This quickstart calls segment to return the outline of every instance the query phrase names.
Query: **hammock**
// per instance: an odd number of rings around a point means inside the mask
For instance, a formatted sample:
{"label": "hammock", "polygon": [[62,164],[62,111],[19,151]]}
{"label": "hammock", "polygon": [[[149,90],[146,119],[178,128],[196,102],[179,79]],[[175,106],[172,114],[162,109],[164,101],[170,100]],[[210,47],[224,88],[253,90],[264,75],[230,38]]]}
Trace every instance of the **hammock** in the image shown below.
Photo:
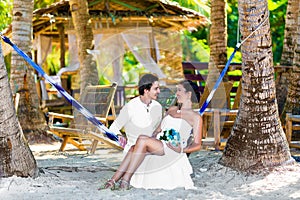
{"label": "hammock", "polygon": [[[201,116],[205,113],[204,112],[212,98],[216,90],[219,86],[225,74],[228,69],[231,62],[236,52],[239,48],[246,40],[250,38],[250,36],[256,32],[256,31],[260,29],[265,22],[267,22],[267,21],[269,17],[269,12],[266,14],[268,14],[264,21],[256,27],[256,29],[249,34],[245,39],[240,42],[238,42],[237,43],[233,52],[230,57],[221,73],[212,90],[204,103],[200,109],[199,112]],[[238,34],[239,32],[239,26],[238,24],[238,28],[237,32]],[[239,33],[238,36],[237,37],[237,41],[239,41]]]}
{"label": "hammock", "polygon": [[37,72],[41,74],[41,76],[45,78],[50,84],[56,88],[69,103],[77,109],[80,113],[84,115],[86,119],[90,121],[93,124],[101,131],[111,140],[119,142],[118,140],[118,136],[113,133],[105,126],[99,121],[95,118],[95,117],[90,111],[85,108],[67,92],[49,76],[45,73],[41,67],[34,62],[32,60],[28,55],[18,48],[15,44],[10,41],[10,39],[5,36],[1,33],[0,32],[1,37],[4,41],[5,42],[12,46],[12,48],[30,64]]}

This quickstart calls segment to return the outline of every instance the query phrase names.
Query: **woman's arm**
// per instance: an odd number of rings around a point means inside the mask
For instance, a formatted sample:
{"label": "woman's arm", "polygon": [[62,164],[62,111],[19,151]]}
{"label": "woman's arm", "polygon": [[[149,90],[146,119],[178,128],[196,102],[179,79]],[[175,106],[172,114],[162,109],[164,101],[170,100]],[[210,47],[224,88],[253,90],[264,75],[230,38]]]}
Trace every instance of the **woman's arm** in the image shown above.
{"label": "woman's arm", "polygon": [[155,131],[153,132],[152,137],[155,138],[156,138],[157,134],[161,132],[162,131],[161,126],[161,124],[159,124],[159,125]]}
{"label": "woman's arm", "polygon": [[193,128],[194,142],[190,145],[183,149],[183,153],[191,153],[197,151],[199,151],[201,149],[202,137],[202,133],[203,121],[201,116],[197,113],[194,114],[196,115],[192,115],[193,121]]}

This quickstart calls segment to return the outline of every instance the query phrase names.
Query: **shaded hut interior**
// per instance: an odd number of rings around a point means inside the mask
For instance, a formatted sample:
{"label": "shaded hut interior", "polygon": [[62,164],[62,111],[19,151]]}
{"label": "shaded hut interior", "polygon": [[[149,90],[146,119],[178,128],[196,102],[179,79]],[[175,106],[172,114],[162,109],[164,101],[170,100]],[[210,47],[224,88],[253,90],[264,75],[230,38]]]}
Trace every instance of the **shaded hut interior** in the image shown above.
{"label": "shaded hut interior", "polygon": [[[120,85],[123,85],[122,79],[123,55],[128,50],[132,52],[137,59],[146,69],[157,74],[161,80],[167,84],[184,78],[182,67],[182,52],[180,38],[180,32],[183,30],[194,30],[208,26],[208,18],[193,10],[181,7],[179,4],[165,0],[147,0],[143,1],[123,0],[88,0],[88,6],[94,37],[94,49],[87,50],[94,56],[97,63],[99,73],[105,74],[111,82],[116,82]],[[77,54],[76,35],[72,20],[70,6],[68,0],[64,0],[53,4],[45,8],[38,9],[33,12],[34,56],[35,62],[45,69],[45,61],[48,55],[52,50],[53,45],[60,47],[60,69],[57,74],[64,88],[70,91],[78,89],[78,73],[79,63]],[[48,93],[42,93],[46,90],[41,82],[41,100],[47,99]],[[3,49],[4,55],[8,55],[11,50],[9,46],[2,45],[6,48]],[[4,32],[6,36],[11,37],[11,27]],[[68,85],[66,79],[70,79],[71,75],[71,86]],[[70,54],[66,63],[66,52]]]}

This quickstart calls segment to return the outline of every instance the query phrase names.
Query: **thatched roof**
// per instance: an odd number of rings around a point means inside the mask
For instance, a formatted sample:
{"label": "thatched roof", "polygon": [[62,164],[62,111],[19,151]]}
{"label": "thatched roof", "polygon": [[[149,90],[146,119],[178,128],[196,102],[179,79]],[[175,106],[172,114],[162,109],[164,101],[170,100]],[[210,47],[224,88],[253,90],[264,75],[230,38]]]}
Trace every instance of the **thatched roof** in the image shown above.
{"label": "thatched roof", "polygon": [[[131,0],[112,0],[106,1],[102,0],[88,0],[89,6],[89,11],[94,27],[94,31],[106,29],[118,28],[119,29],[138,26],[153,26],[175,30],[179,30],[202,27],[207,25],[208,21],[206,17],[193,10],[181,7],[176,3],[165,0],[143,0],[139,1]],[[63,23],[70,26],[66,28],[72,29],[71,10],[70,12],[69,0],[64,0],[57,3],[55,3],[46,8],[38,9],[34,11],[33,28],[35,33],[54,35],[58,34],[55,24]]]}
{"label": "thatched roof", "polygon": [[[89,11],[93,26],[94,33],[100,32],[111,33],[121,32],[124,29],[139,27],[151,26],[177,31],[187,29],[195,29],[205,27],[208,23],[208,19],[204,16],[196,11],[179,6],[178,3],[167,0],[103,0],[88,0],[89,6]],[[69,0],[63,0],[44,8],[38,9],[33,12],[33,31],[34,35],[41,34],[51,36],[54,42],[58,42],[59,34],[57,26],[59,24],[64,24],[65,30],[67,32],[73,30]],[[6,36],[11,36],[11,26],[3,32]],[[11,49],[3,47],[3,54],[7,55]]]}

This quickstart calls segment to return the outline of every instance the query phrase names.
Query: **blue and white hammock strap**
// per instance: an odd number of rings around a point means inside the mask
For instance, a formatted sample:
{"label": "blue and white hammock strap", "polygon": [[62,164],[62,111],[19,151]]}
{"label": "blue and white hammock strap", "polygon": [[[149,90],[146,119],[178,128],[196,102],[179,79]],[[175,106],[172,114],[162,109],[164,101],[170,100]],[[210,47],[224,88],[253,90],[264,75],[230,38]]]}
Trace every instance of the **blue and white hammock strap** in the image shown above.
{"label": "blue and white hammock strap", "polygon": [[[201,116],[204,114],[205,110],[210,102],[216,90],[219,86],[225,74],[229,67],[230,63],[234,56],[236,52],[244,42],[252,36],[256,31],[260,29],[265,22],[267,22],[267,21],[269,17],[269,12],[266,13],[268,14],[267,16],[263,22],[257,26],[255,30],[250,33],[245,39],[240,42],[237,43],[235,48],[233,52],[230,57],[221,73],[212,90],[204,103],[200,109],[199,112]],[[238,36],[237,39],[239,42],[239,30],[237,32]],[[238,27],[239,28],[239,24]]]}
{"label": "blue and white hammock strap", "polygon": [[93,124],[102,132],[104,132],[107,137],[112,140],[118,142],[118,137],[105,126],[98,120],[95,117],[90,111],[85,108],[76,100],[68,93],[58,84],[49,76],[45,73],[41,67],[34,62],[32,60],[28,55],[18,48],[15,44],[10,41],[10,39],[5,36],[1,33],[1,38],[7,43],[12,46],[14,50],[28,62],[34,69],[38,71],[38,73],[42,75],[46,80],[60,92],[65,99],[81,113],[85,116],[87,120],[89,120]]}
{"label": "blue and white hammock strap", "polygon": [[235,48],[233,52],[230,57],[221,73],[212,90],[204,103],[200,109],[199,112],[201,116],[204,114],[205,110],[209,104],[215,92],[219,86],[222,81],[223,78],[226,73],[226,72],[228,69],[232,59],[233,59],[234,56],[236,52],[239,48],[241,44],[239,43],[238,43]]}

